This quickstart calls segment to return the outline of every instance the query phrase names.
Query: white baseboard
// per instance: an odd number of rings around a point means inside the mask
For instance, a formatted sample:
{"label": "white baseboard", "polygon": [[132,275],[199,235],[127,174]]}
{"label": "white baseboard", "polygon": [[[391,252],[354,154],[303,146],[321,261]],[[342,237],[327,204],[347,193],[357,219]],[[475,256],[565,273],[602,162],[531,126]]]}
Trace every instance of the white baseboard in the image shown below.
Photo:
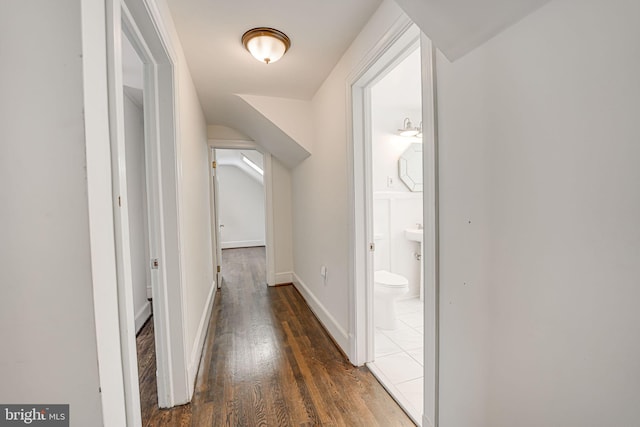
{"label": "white baseboard", "polygon": [[144,305],[135,313],[135,330],[136,334],[138,333],[146,321],[151,315],[151,305],[149,301],[146,301]]}
{"label": "white baseboard", "polygon": [[281,284],[286,284],[293,283],[293,279],[294,273],[292,272],[282,272],[280,273],[276,273],[275,278],[275,283],[276,285]]}
{"label": "white baseboard", "polygon": [[235,248],[256,247],[261,246],[265,246],[265,240],[247,240],[245,241],[233,241],[221,242],[221,248],[224,249]]}
{"label": "white baseboard", "polygon": [[297,274],[293,273],[293,284],[303,297],[316,317],[322,324],[345,354],[349,354],[349,340],[347,332],[342,328],[331,314],[302,281]]}
{"label": "white baseboard", "polygon": [[201,317],[197,332],[195,341],[191,351],[191,356],[189,360],[188,373],[188,378],[189,400],[192,398],[195,387],[195,382],[200,360],[207,331],[207,327],[209,322],[216,293],[217,286],[215,280],[212,283],[205,307]]}

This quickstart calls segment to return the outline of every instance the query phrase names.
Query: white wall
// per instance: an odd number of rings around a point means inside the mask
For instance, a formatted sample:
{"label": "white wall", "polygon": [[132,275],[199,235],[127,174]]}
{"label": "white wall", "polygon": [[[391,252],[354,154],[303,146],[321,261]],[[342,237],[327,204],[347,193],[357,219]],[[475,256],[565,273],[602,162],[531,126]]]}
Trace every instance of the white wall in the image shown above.
{"label": "white wall", "polygon": [[180,213],[181,227],[182,260],[185,296],[186,342],[188,354],[190,382],[194,380],[198,366],[212,298],[215,292],[211,238],[210,196],[208,150],[205,118],[183,56],[181,54],[179,66],[180,114],[179,119],[180,127],[181,168],[182,172]]}
{"label": "white wall", "polygon": [[437,60],[440,146],[441,294],[440,414],[442,426],[468,427],[547,426],[635,426],[640,418],[640,311],[637,306],[640,296],[640,238],[639,145],[640,76],[640,3],[626,0],[555,0],[453,64],[440,55]]}
{"label": "white wall", "polygon": [[[293,170],[292,182],[294,270],[296,274],[296,283],[320,318],[346,353],[348,344],[349,276],[348,266],[349,252],[347,165],[347,89],[346,84],[348,75],[356,69],[359,63],[384,33],[402,13],[395,3],[385,0],[312,99],[316,135],[314,141],[313,154]],[[326,282],[319,274],[321,265],[327,266],[328,273]]]}
{"label": "white wall", "polygon": [[[440,54],[437,59],[440,186],[441,315],[440,320],[440,425],[456,427],[633,425],[640,416],[637,398],[640,393],[640,313],[635,306],[639,299],[640,233],[636,223],[640,213],[639,179],[640,133],[637,123],[640,65],[640,28],[635,23],[640,4],[625,0],[555,0],[453,64]],[[376,36],[394,15],[393,6],[385,2],[376,14],[313,98],[317,138],[313,155],[293,171],[294,267],[304,294],[344,349],[347,324],[347,282],[346,118],[345,81]],[[328,265],[329,277],[325,286],[318,273],[321,264]]]}
{"label": "white wall", "polygon": [[214,256],[212,252],[211,235],[209,172],[207,136],[207,125],[184,55],[178,36],[165,0],[157,1],[170,37],[170,44],[177,61],[176,67],[178,103],[177,108],[178,134],[179,208],[182,280],[183,286],[186,354],[188,363],[189,387],[193,389],[212,300],[215,293],[214,278]]}
{"label": "white wall", "polygon": [[278,159],[272,157],[273,206],[274,226],[274,244],[276,283],[291,283],[293,280],[292,276],[293,268],[293,247],[292,224],[292,192],[291,171],[284,166]]}
{"label": "white wall", "polygon": [[221,125],[207,125],[207,135],[210,140],[223,140],[228,142],[231,141],[253,141],[251,138],[236,129]]}
{"label": "white wall", "polygon": [[54,1],[8,1],[0,3],[0,50],[3,56],[0,71],[0,185],[0,340],[0,402],[5,403],[69,403],[73,425],[102,426],[91,278],[83,103],[80,2],[76,0]]}
{"label": "white wall", "polygon": [[222,248],[233,248],[257,246],[265,246],[265,205],[264,184],[255,177],[250,175],[250,172],[233,165],[219,165],[217,169],[219,186],[218,208],[220,217],[219,222],[222,227],[220,231]]}
{"label": "white wall", "polygon": [[151,286],[150,277],[150,262],[148,230],[146,179],[144,139],[144,120],[142,108],[133,101],[125,89],[124,105],[126,164],[128,204],[130,235],[131,262],[133,285],[133,302],[136,332],[141,328],[151,313],[151,307],[147,297],[147,288]]}

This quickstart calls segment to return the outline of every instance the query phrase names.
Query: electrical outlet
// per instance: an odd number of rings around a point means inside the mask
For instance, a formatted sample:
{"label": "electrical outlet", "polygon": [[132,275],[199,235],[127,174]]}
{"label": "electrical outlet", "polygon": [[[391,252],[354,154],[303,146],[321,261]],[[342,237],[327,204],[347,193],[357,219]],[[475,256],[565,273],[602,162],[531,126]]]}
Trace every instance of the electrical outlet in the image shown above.
{"label": "electrical outlet", "polygon": [[327,279],[327,267],[323,265],[320,270],[320,274],[324,281],[325,286],[326,285]]}

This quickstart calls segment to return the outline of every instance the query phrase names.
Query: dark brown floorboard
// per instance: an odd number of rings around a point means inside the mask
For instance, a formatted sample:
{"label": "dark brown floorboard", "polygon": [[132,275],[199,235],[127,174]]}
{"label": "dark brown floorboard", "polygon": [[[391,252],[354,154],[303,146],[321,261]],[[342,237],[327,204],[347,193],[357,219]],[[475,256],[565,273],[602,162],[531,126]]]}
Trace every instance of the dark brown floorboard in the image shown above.
{"label": "dark brown floorboard", "polygon": [[142,393],[153,393],[151,397],[141,397],[144,426],[317,426],[414,426],[411,421],[366,368],[354,368],[342,355],[293,286],[270,287],[265,286],[264,248],[223,250],[223,289],[217,294],[196,382],[196,390],[191,404],[169,410],[158,410],[155,395],[155,355],[153,351],[153,325],[150,321],[139,336],[139,365]]}

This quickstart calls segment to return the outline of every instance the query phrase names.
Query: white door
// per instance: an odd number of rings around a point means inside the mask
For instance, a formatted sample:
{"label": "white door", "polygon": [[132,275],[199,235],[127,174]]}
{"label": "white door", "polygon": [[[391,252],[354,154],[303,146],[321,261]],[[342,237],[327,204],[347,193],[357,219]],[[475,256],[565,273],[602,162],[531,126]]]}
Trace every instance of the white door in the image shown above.
{"label": "white door", "polygon": [[212,148],[210,151],[211,153],[211,188],[212,192],[211,201],[212,205],[211,209],[212,215],[212,239],[213,243],[214,265],[216,269],[216,278],[217,288],[221,289],[222,279],[221,268],[222,252],[219,217],[219,188],[216,157],[216,150]]}

